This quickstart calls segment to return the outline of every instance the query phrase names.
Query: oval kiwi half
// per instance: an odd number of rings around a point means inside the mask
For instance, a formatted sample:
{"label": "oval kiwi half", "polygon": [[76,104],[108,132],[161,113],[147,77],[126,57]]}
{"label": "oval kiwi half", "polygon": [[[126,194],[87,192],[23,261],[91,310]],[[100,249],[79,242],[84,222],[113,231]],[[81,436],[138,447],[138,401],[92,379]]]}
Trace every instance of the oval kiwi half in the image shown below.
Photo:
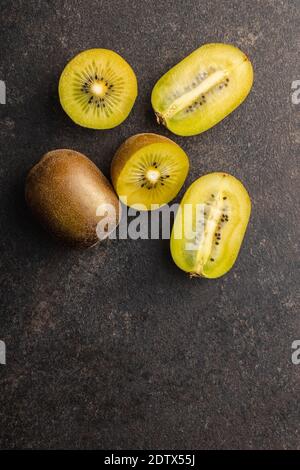
{"label": "oval kiwi half", "polygon": [[95,129],[107,129],[115,127],[121,123],[126,119],[130,112],[137,96],[137,80],[134,72],[128,63],[119,55],[113,51],[105,49],[91,49],[80,53],[71,60],[66,66],[61,75],[59,83],[59,95],[61,104],[64,110],[74,122],[84,127]]}
{"label": "oval kiwi half", "polygon": [[186,136],[202,133],[216,124],[229,114],[242,103],[250,91],[253,81],[253,70],[250,60],[240,49],[231,45],[215,43],[217,44],[207,44],[196,50],[161,77],[154,87],[152,93],[152,105],[157,117],[158,122],[163,124],[170,130],[176,134]]}
{"label": "oval kiwi half", "polygon": [[189,187],[182,200],[173,227],[171,238],[171,253],[174,261],[178,267],[194,276],[201,276],[209,278],[216,278],[221,276],[231,269],[238,255],[249,220],[251,209],[251,203],[249,195],[242,183],[234,177],[225,173],[212,173],[199,178]]}
{"label": "oval kiwi half", "polygon": [[189,161],[185,152],[174,142],[166,137],[150,133],[144,133],[135,135],[126,140],[117,151],[113,159],[111,167],[111,176],[114,187],[122,202],[139,210],[148,210],[155,209],[169,202],[177,195],[185,180],[189,169]]}

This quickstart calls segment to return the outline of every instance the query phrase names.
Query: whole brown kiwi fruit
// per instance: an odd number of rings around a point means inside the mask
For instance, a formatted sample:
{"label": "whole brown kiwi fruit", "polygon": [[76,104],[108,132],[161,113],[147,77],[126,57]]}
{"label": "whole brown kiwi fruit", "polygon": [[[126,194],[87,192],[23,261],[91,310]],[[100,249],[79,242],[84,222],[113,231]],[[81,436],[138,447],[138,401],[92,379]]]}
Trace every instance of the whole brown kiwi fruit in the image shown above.
{"label": "whole brown kiwi fruit", "polygon": [[[73,150],[65,149],[49,151],[42,158],[30,171],[26,179],[25,196],[28,205],[41,224],[53,235],[64,242],[77,247],[90,247],[100,241],[96,231],[98,223],[105,219],[105,224],[101,239],[106,238],[118,224],[121,216],[121,208],[117,197],[107,179],[92,161],[84,155]],[[114,210],[106,211],[107,205]]]}

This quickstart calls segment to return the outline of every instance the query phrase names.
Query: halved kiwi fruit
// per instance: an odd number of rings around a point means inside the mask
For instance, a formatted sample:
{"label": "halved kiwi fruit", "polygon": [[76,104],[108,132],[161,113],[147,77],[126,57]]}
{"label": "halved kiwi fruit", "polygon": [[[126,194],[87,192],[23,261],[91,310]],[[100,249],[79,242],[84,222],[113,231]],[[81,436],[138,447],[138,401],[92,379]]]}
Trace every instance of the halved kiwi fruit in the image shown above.
{"label": "halved kiwi fruit", "polygon": [[178,135],[187,136],[198,134],[203,132],[215,125],[229,114],[242,103],[250,91],[253,81],[253,70],[250,60],[241,50],[231,45],[217,44],[207,44],[196,50],[161,77],[154,87],[152,94],[152,105],[157,117],[158,122],[163,124],[171,131]]}
{"label": "halved kiwi fruit", "polygon": [[[99,242],[101,233],[101,239],[106,238],[115,228],[118,224],[121,216],[119,201],[110,184],[103,174],[90,159],[78,152],[68,149],[59,149],[48,152],[30,171],[26,180],[25,195],[27,203],[34,214],[40,222],[50,233],[66,243],[79,247],[89,247]],[[103,230],[97,230],[103,224]]]}
{"label": "halved kiwi fruit", "polygon": [[117,151],[113,159],[111,167],[111,176],[114,187],[121,201],[127,205],[135,208],[139,210],[150,210],[162,206],[170,201],[177,195],[185,180],[189,169],[189,161],[185,152],[173,141],[165,137],[156,134],[148,133],[141,133],[133,136],[126,140]]}
{"label": "halved kiwi fruit", "polygon": [[61,104],[64,110],[74,122],[84,127],[95,129],[107,129],[115,127],[124,121],[131,111],[137,95],[137,80],[134,72],[128,63],[119,55],[113,51],[105,49],[91,49],[80,53],[71,60],[66,66],[61,75],[59,83],[59,95]]}
{"label": "halved kiwi fruit", "polygon": [[174,261],[178,267],[194,276],[201,276],[209,278],[216,278],[221,276],[231,269],[238,255],[250,216],[251,208],[250,198],[243,184],[237,178],[225,173],[212,173],[199,178],[189,187],[182,200],[173,227],[171,238],[171,253]]}

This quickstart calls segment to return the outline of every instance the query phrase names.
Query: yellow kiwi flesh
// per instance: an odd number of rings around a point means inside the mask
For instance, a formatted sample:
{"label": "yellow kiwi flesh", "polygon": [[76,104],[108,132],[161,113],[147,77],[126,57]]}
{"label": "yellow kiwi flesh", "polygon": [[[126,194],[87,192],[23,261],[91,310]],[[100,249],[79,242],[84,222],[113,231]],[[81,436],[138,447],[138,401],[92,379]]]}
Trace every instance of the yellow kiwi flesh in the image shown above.
{"label": "yellow kiwi flesh", "polygon": [[144,133],[132,136],[123,143],[117,151],[113,159],[111,167],[111,176],[114,187],[121,201],[125,204],[140,210],[150,210],[155,209],[171,201],[179,192],[186,178],[189,167],[189,161],[185,152],[174,142],[166,137],[150,133]]}
{"label": "yellow kiwi flesh", "polygon": [[101,234],[104,239],[118,224],[121,214],[118,199],[107,179],[91,160],[82,154],[73,150],[65,149],[49,151],[30,171],[26,180],[25,195],[27,203],[33,213],[40,222],[50,233],[64,242],[79,247],[89,247],[99,242],[99,233],[97,229],[98,224],[105,220],[105,231]]}
{"label": "yellow kiwi flesh", "polygon": [[242,103],[249,93],[253,83],[253,70],[250,60],[240,49],[231,45],[218,43],[204,45],[189,55],[160,78],[154,87],[152,93],[152,105],[157,117],[158,122],[163,124],[171,131],[178,135],[187,136],[202,133],[222,120]]}
{"label": "yellow kiwi flesh", "polygon": [[109,129],[117,126],[125,120],[131,111],[137,95],[137,80],[134,72],[130,65],[118,54],[113,51],[105,49],[91,49],[80,53],[71,60],[66,66],[61,75],[59,83],[59,95],[61,104],[64,110],[74,122],[84,127],[95,129]]}
{"label": "yellow kiwi flesh", "polygon": [[171,253],[174,261],[179,268],[193,276],[200,276],[210,278],[217,278],[223,275],[231,269],[237,257],[242,243],[249,219],[251,210],[251,203],[249,195],[242,183],[234,177],[225,173],[210,173],[196,180],[187,190],[182,200],[174,222],[171,238]]}

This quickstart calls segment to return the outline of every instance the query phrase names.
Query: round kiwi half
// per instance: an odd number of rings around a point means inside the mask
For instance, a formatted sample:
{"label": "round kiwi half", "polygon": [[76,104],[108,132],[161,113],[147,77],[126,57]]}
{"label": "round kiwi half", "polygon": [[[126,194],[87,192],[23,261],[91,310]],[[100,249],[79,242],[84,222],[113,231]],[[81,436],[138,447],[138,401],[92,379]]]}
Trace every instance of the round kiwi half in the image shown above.
{"label": "round kiwi half", "polygon": [[61,75],[59,83],[59,95],[61,104],[64,110],[74,122],[84,127],[95,129],[107,129],[115,127],[121,123],[126,119],[130,112],[137,96],[137,80],[134,72],[128,63],[119,55],[113,51],[105,49],[91,49],[80,53],[71,60],[66,66]]}
{"label": "round kiwi half", "polygon": [[189,161],[187,155],[178,145],[168,138],[156,134],[148,133],[141,133],[133,136],[126,140],[117,151],[113,159],[111,167],[111,176],[114,187],[121,201],[128,206],[134,207],[139,210],[150,210],[161,206],[169,202],[177,195],[185,180],[189,169]]}

